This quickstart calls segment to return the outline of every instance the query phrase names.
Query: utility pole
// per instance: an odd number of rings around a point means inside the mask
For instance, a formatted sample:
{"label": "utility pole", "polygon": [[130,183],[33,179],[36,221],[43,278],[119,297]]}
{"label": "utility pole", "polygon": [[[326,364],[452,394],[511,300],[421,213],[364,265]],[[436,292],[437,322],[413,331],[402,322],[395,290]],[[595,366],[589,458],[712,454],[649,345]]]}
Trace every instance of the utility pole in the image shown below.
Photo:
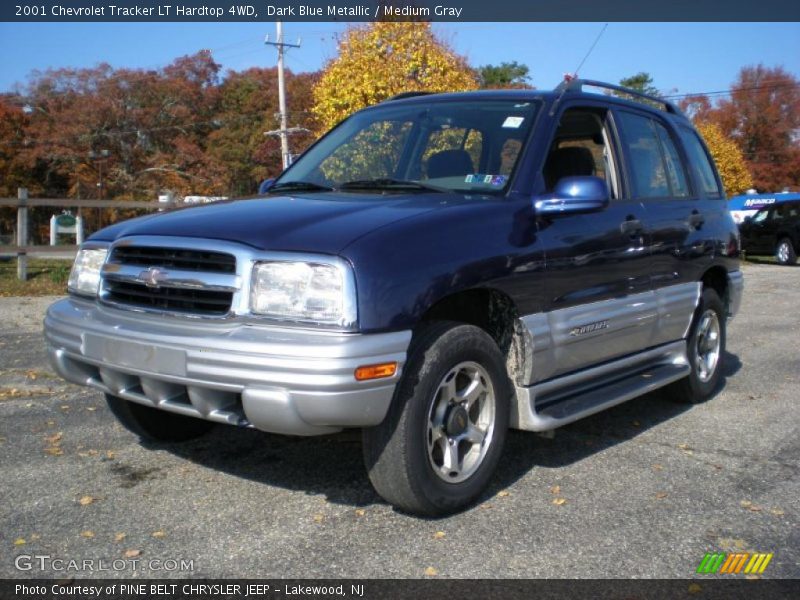
{"label": "utility pole", "polygon": [[280,129],[276,132],[268,132],[271,133],[276,133],[280,136],[281,144],[282,166],[284,170],[290,166],[291,162],[291,156],[288,143],[288,136],[290,132],[288,128],[288,116],[286,108],[285,83],[284,76],[284,54],[286,48],[300,48],[300,40],[295,44],[288,43],[284,42],[281,21],[276,21],[276,41],[270,41],[268,34],[265,38],[265,44],[276,47],[278,55],[277,65],[278,71],[279,113]]}

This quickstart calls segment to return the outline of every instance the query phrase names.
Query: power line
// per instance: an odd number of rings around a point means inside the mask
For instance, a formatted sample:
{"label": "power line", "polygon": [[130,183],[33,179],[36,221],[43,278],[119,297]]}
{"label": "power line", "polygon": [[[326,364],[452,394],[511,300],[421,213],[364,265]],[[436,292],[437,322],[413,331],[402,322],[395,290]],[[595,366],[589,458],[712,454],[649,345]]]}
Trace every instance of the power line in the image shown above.
{"label": "power line", "polygon": [[703,92],[697,92],[678,94],[673,94],[661,96],[661,98],[666,99],[684,98],[700,96],[706,96],[729,95],[739,92],[787,88],[800,87],[800,82],[783,82],[778,84],[771,84],[737,88],[731,88],[727,90],[722,90]]}

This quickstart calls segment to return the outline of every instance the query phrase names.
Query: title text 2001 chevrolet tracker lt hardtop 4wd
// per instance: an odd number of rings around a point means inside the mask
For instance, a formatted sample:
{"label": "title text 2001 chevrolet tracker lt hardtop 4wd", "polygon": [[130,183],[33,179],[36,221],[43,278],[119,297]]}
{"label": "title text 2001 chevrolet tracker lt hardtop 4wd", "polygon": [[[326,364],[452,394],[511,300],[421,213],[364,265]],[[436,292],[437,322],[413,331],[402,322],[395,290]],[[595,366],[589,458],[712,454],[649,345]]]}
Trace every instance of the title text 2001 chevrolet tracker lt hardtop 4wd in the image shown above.
{"label": "title text 2001 chevrolet tracker lt hardtop 4wd", "polygon": [[743,283],[738,264],[739,241],[713,161],[689,121],[672,105],[649,97],[640,102],[583,91],[583,85],[614,87],[575,79],[552,92],[496,91],[432,95],[408,94],[358,112],[323,137],[273,183],[264,197],[220,203],[134,219],[100,230],[81,248],[69,280],[70,297],[50,306],[44,327],[51,360],[63,378],[104,391],[112,411],[126,427],[143,437],[167,441],[195,437],[217,422],[285,434],[314,435],[361,427],[366,466],[375,489],[392,504],[419,514],[441,514],[471,503],[485,488],[499,459],[508,427],[547,431],[668,384],[673,395],[695,403],[709,397],[717,385],[724,356],[726,321],[739,307]]}

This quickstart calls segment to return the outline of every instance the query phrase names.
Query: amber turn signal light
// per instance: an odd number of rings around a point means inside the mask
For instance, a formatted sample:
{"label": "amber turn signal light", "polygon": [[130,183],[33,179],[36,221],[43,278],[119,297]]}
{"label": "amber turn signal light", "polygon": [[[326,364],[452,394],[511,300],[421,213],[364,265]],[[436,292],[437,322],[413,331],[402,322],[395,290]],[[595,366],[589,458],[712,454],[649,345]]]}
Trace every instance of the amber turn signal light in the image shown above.
{"label": "amber turn signal light", "polygon": [[359,381],[391,377],[397,372],[397,363],[394,362],[371,365],[361,366],[355,370],[355,379]]}

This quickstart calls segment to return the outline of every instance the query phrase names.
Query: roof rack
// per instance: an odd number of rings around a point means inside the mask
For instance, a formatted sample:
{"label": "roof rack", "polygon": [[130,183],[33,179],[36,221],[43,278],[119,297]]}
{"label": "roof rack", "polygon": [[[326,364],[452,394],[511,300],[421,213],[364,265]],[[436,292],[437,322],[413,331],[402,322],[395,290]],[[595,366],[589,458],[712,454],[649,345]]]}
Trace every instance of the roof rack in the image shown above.
{"label": "roof rack", "polygon": [[680,116],[685,116],[683,112],[673,103],[665,99],[628,88],[595,80],[580,79],[576,78],[562,81],[557,87],[555,91],[560,92],[559,98],[566,92],[583,92],[583,86],[587,86],[607,89],[650,101],[664,106],[666,112]]}
{"label": "roof rack", "polygon": [[386,102],[404,99],[418,96],[422,96],[431,94],[433,92],[421,91],[410,91],[408,92],[403,92],[390,97],[382,102]]}

